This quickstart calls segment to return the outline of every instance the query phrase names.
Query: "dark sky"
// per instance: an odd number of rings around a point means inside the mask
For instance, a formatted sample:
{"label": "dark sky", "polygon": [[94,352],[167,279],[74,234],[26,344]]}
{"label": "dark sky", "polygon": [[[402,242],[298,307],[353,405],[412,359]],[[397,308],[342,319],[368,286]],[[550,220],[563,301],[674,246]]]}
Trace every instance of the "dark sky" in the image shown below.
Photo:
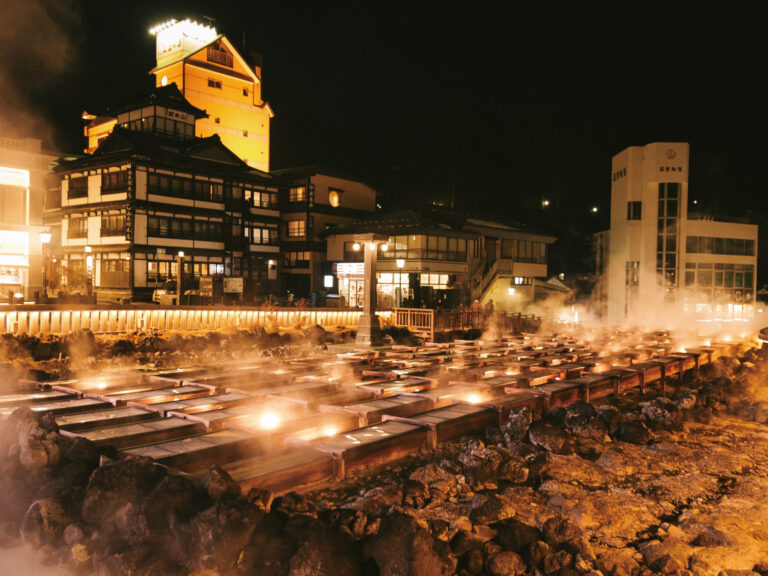
{"label": "dark sky", "polygon": [[[562,237],[553,265],[574,271],[586,233],[607,227],[611,156],[626,147],[665,139],[691,143],[691,195],[705,211],[748,217],[763,224],[768,213],[768,179],[765,166],[768,91],[765,76],[767,3],[721,3],[708,11],[678,8],[672,3],[605,4],[603,9],[587,9],[585,3],[506,3],[479,3],[381,4],[314,3],[305,9],[289,3],[184,1],[120,2],[91,1],[72,4],[80,19],[76,58],[62,77],[35,96],[55,123],[61,147],[82,149],[80,112],[122,102],[153,85],[147,71],[154,66],[154,39],[146,30],[163,19],[214,17],[216,28],[238,44],[264,54],[263,94],[277,114],[272,124],[272,168],[318,162],[369,180],[381,193],[388,208],[408,199],[454,198],[458,208],[531,223]],[[542,214],[540,199],[549,197],[559,208]],[[601,208],[596,216],[588,211],[593,204]]]}

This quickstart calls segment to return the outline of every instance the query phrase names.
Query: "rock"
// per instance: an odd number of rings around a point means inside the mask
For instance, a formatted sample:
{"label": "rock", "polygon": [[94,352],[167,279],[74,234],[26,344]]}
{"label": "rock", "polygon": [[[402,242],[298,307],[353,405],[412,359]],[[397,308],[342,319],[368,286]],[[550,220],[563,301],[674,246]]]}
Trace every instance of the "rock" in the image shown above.
{"label": "rock", "polygon": [[474,486],[481,486],[489,482],[496,483],[498,476],[497,471],[502,462],[503,458],[499,452],[487,448],[478,438],[465,442],[459,455],[458,460],[462,466],[463,472],[470,484]]}
{"label": "rock", "polygon": [[316,507],[313,501],[295,492],[289,492],[274,499],[270,510],[274,513],[290,516],[296,514],[316,515]]}
{"label": "rock", "polygon": [[620,439],[626,442],[642,445],[650,444],[654,438],[653,434],[647,427],[643,421],[639,420],[630,420],[622,423],[619,430],[618,435]]}
{"label": "rock", "polygon": [[517,576],[525,573],[526,569],[526,565],[522,558],[516,553],[508,551],[503,551],[489,558],[486,563],[486,570],[493,576]]}
{"label": "rock", "polygon": [[550,546],[545,542],[541,540],[537,540],[531,544],[528,548],[526,556],[529,564],[532,566],[536,566],[540,567],[543,566],[544,559],[551,554],[552,550]]}
{"label": "rock", "polygon": [[193,519],[190,525],[189,552],[188,565],[192,568],[201,568],[222,570],[233,566],[238,558],[240,553],[247,545],[256,526],[264,515],[255,507],[249,504],[244,498],[220,500]]}
{"label": "rock", "polygon": [[545,574],[558,573],[563,570],[570,567],[572,563],[572,556],[565,550],[561,550],[553,554],[546,556],[544,560],[543,567]]}
{"label": "rock", "polygon": [[581,400],[577,401],[567,406],[565,410],[565,416],[564,421],[565,425],[569,430],[574,431],[582,430],[588,426],[597,415],[595,408],[590,404]]}
{"label": "rock", "polygon": [[529,439],[532,444],[549,452],[557,454],[566,454],[571,452],[571,443],[568,434],[559,427],[552,423],[547,421],[541,420],[532,424],[528,432]]}
{"label": "rock", "polygon": [[61,540],[64,530],[71,521],[60,504],[50,499],[42,499],[32,503],[25,516],[21,528],[21,535],[24,543],[34,549],[40,548],[47,545],[56,545]]}
{"label": "rock", "polygon": [[684,566],[669,554],[665,554],[653,562],[650,566],[656,572],[663,574],[674,574],[684,569]]}
{"label": "rock", "polygon": [[455,487],[457,482],[454,475],[443,467],[431,463],[413,471],[409,477],[410,480],[417,480],[429,486],[430,490],[430,497],[433,498],[433,491],[446,495]]}
{"label": "rock", "polygon": [[487,495],[476,495],[472,503],[473,507],[470,513],[470,520],[476,524],[492,524],[510,518],[515,515],[515,510],[511,503],[504,497],[494,494]]}
{"label": "rock", "polygon": [[604,423],[610,434],[615,434],[619,429],[623,420],[623,414],[618,408],[612,405],[602,405],[597,408],[597,415]]}
{"label": "rock", "polygon": [[111,462],[94,470],[89,480],[86,490],[82,510],[82,518],[87,522],[108,522],[113,520],[117,511],[128,503],[140,503],[159,483],[166,475],[166,469],[160,466],[155,465],[150,458],[130,456],[124,459]]}
{"label": "rock", "polygon": [[551,518],[546,521],[542,528],[543,537],[547,543],[554,547],[558,547],[577,538],[581,535],[577,527],[569,518],[559,515]]}
{"label": "rock", "polygon": [[367,550],[377,566],[379,574],[383,576],[399,576],[414,575],[433,576],[453,574],[456,563],[448,549],[442,548],[436,540],[411,517],[401,513],[395,512],[381,518],[381,523],[378,533],[368,541]]}
{"label": "rock", "polygon": [[261,522],[257,524],[248,543],[238,555],[236,565],[239,572],[244,573],[257,574],[261,576],[284,576],[288,570],[290,561],[296,550],[284,532],[278,519],[272,515],[265,515]]}
{"label": "rock", "polygon": [[497,477],[499,481],[504,481],[515,484],[523,484],[528,480],[529,474],[529,470],[523,459],[516,456],[512,456],[502,462],[497,471]]}
{"label": "rock", "polygon": [[212,500],[216,501],[228,498],[238,498],[241,494],[241,490],[240,486],[227,472],[217,465],[213,465],[204,473],[201,479],[201,484]]}
{"label": "rock", "polygon": [[639,569],[639,565],[635,559],[633,551],[626,549],[607,549],[600,554],[595,563],[598,570],[606,574],[611,574],[615,576],[633,576]]}
{"label": "rock", "polygon": [[531,411],[527,406],[520,409],[512,410],[509,415],[508,422],[501,426],[501,431],[505,446],[509,449],[513,449],[515,446],[523,441],[533,420],[533,415]]}
{"label": "rock", "polygon": [[482,550],[478,549],[474,549],[469,551],[461,557],[459,565],[469,574],[474,575],[482,573],[484,565],[484,556]]}
{"label": "rock", "polygon": [[430,499],[430,493],[429,486],[422,481],[407,479],[403,486],[403,505],[419,508],[424,506]]}
{"label": "rock", "polygon": [[358,552],[351,540],[346,539],[339,533],[328,528],[317,522],[306,532],[298,549],[290,560],[290,567],[289,576],[359,576],[362,572],[362,567]]}
{"label": "rock", "polygon": [[450,542],[452,551],[456,556],[460,556],[471,550],[479,549],[483,549],[485,544],[496,536],[497,531],[487,526],[475,526],[470,530],[459,530]]}
{"label": "rock", "polygon": [[365,492],[361,497],[354,501],[344,505],[344,506],[355,510],[359,510],[367,514],[372,513],[378,513],[387,508],[394,505],[401,505],[403,501],[403,491],[399,485],[395,483],[376,487]]}
{"label": "rock", "polygon": [[520,554],[531,544],[541,538],[541,532],[533,526],[530,526],[514,518],[510,518],[497,525],[498,533],[497,541],[506,550],[510,550]]}

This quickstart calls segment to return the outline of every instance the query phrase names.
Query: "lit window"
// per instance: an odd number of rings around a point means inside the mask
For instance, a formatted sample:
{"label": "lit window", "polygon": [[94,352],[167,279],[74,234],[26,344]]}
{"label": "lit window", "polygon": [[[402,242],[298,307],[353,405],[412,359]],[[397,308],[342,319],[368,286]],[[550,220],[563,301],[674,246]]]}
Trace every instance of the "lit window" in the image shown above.
{"label": "lit window", "polygon": [[289,202],[298,202],[306,200],[306,188],[303,186],[299,186],[297,187],[291,187],[289,190]]}
{"label": "lit window", "polygon": [[300,237],[305,235],[305,220],[292,220],[288,222],[287,233],[288,237]]}

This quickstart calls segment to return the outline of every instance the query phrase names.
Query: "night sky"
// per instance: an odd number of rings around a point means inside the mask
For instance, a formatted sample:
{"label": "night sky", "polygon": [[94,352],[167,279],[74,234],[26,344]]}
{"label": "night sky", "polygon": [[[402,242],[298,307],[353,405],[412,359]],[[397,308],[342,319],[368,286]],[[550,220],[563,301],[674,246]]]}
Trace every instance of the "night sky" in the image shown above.
{"label": "night sky", "polygon": [[[504,13],[481,3],[413,5],[382,2],[376,9],[364,4],[315,3],[306,9],[288,3],[184,1],[72,3],[75,56],[62,74],[34,85],[29,97],[53,123],[59,149],[76,151],[83,148],[81,110],[96,111],[125,101],[153,86],[147,71],[155,65],[154,39],[146,30],[165,19],[214,17],[214,25],[237,45],[264,55],[263,95],[276,112],[271,134],[272,169],[316,162],[367,180],[380,192],[386,209],[407,201],[454,198],[456,208],[532,225],[561,237],[551,257],[550,273],[586,268],[584,244],[588,233],[608,227],[611,156],[628,146],[663,140],[691,143],[690,195],[705,212],[746,217],[762,226],[761,244],[768,247],[768,178],[765,169],[768,90],[765,75],[767,4],[755,2],[720,4],[709,12],[676,8],[670,3],[632,3],[631,8],[588,9],[583,2],[566,9],[555,3],[536,3],[536,9],[508,2]],[[759,282],[768,282],[767,266],[761,265]],[[540,207],[544,197],[554,204],[545,212]]]}

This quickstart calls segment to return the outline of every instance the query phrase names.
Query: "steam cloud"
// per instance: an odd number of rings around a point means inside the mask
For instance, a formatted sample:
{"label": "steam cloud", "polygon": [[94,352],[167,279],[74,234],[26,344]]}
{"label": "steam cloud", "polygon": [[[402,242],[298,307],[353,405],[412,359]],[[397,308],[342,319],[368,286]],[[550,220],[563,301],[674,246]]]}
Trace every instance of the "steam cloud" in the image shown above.
{"label": "steam cloud", "polygon": [[56,138],[49,122],[40,112],[36,100],[43,95],[49,98],[56,95],[46,93],[70,68],[77,58],[82,30],[80,18],[80,2],[76,0],[4,0],[0,5],[0,44],[3,48],[3,56],[0,60],[0,137],[35,137],[49,143]]}

